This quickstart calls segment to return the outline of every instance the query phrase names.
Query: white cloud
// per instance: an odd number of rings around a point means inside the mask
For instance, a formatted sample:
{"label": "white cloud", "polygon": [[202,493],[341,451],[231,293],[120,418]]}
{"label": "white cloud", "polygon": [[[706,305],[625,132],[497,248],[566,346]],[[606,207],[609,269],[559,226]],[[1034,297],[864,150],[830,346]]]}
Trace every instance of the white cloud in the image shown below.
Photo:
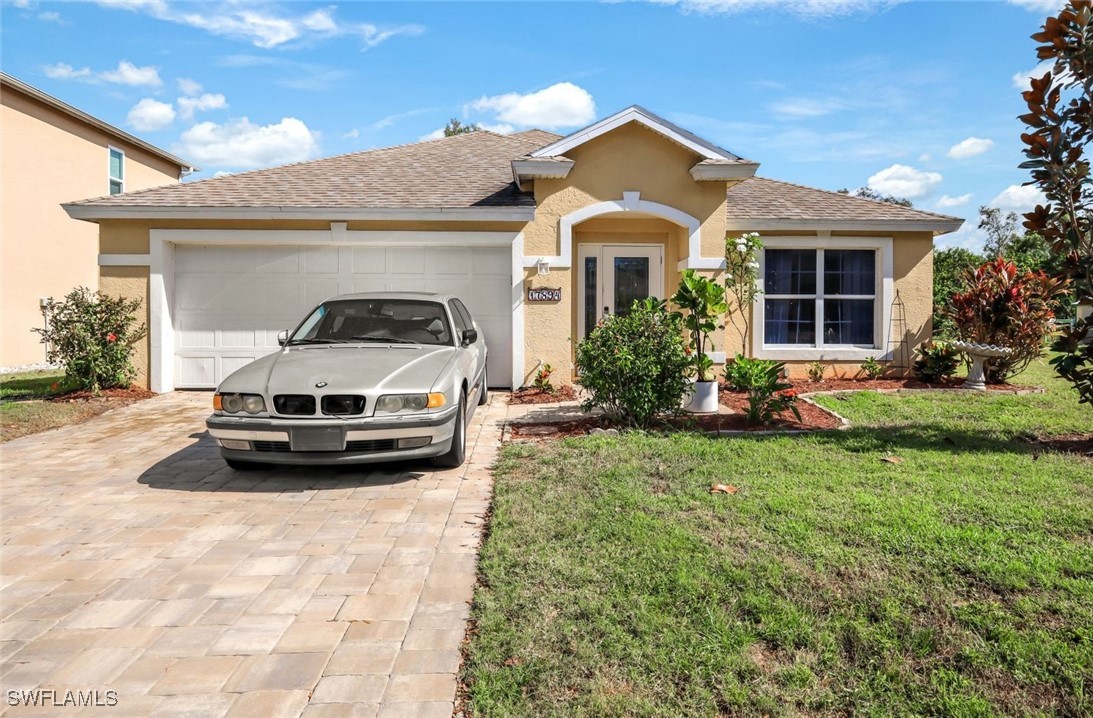
{"label": "white cloud", "polygon": [[583,88],[568,82],[561,82],[539,91],[526,94],[512,93],[482,97],[466,106],[471,110],[479,112],[493,112],[499,122],[516,126],[550,128],[583,126],[595,119],[595,106],[592,96]]}
{"label": "white cloud", "polygon": [[1010,4],[1016,5],[1024,8],[1027,10],[1038,13],[1055,15],[1063,7],[1063,0],[1008,0]]}
{"label": "white cloud", "polygon": [[65,63],[57,63],[52,65],[47,65],[42,68],[47,77],[54,79],[79,79],[90,78],[93,72],[87,67],[76,69]]}
{"label": "white cloud", "polygon": [[994,145],[993,140],[988,139],[978,138],[973,136],[965,139],[950,148],[946,154],[949,158],[956,159],[966,159],[980,155],[988,151]]}
{"label": "white cloud", "polygon": [[146,98],[139,101],[129,112],[127,117],[129,125],[140,131],[153,131],[161,129],[171,124],[177,114],[171,104],[160,102],[150,98]]}
{"label": "white cloud", "polygon": [[288,117],[275,124],[257,125],[244,118],[225,123],[201,122],[183,132],[176,152],[203,165],[236,169],[250,169],[303,161],[317,156],[319,135],[299,119]]}
{"label": "white cloud", "polygon": [[499,134],[511,134],[515,129],[512,124],[502,123],[498,123],[496,124],[479,124],[479,127],[484,130],[490,131]]}
{"label": "white cloud", "polygon": [[926,197],[944,179],[940,173],[924,171],[900,164],[895,164],[878,172],[870,177],[867,184],[871,188],[881,192],[903,198],[912,199]]}
{"label": "white cloud", "polygon": [[162,82],[155,67],[151,66],[138,67],[128,61],[122,60],[115,69],[98,73],[98,77],[107,82],[135,86],[160,86]]}
{"label": "white cloud", "polygon": [[1046,199],[1041,191],[1033,185],[1010,185],[996,196],[989,204],[1004,211],[1024,212],[1030,211],[1038,204],[1044,204]]}
{"label": "white cloud", "polygon": [[938,237],[934,240],[935,248],[944,249],[958,247],[975,252],[981,252],[985,243],[986,233],[977,227],[977,221],[966,220],[959,230]]}
{"label": "white cloud", "polygon": [[445,137],[444,128],[438,128],[425,135],[420,136],[418,141],[427,141],[440,139]]}
{"label": "white cloud", "polygon": [[931,159],[931,155],[928,153],[924,153],[919,156],[918,161],[921,162],[929,162]]}
{"label": "white cloud", "polygon": [[195,96],[201,93],[203,88],[201,84],[192,79],[186,78],[178,78],[177,83],[180,91],[183,95],[190,96]]}
{"label": "white cloud", "polygon": [[357,128],[353,128],[347,132],[342,135],[342,139],[356,139],[360,137],[360,132]]}
{"label": "white cloud", "polygon": [[47,22],[54,22],[60,24],[66,24],[59,13],[55,11],[45,11],[38,14],[38,19]]}
{"label": "white cloud", "polygon": [[1045,61],[1038,64],[1032,69],[1014,74],[1011,79],[1014,88],[1021,90],[1026,90],[1030,89],[1030,81],[1033,77],[1040,78],[1050,70],[1055,63],[1051,61]]}
{"label": "white cloud", "polygon": [[905,0],[650,0],[654,3],[679,7],[683,12],[694,12],[706,14],[728,14],[759,10],[771,10],[779,13],[788,12],[799,17],[812,18],[838,17],[859,13],[870,13],[899,4]]}
{"label": "white cloud", "polygon": [[226,100],[223,94],[217,94],[205,93],[197,97],[179,97],[177,101],[180,117],[185,120],[191,120],[196,112],[201,111],[206,111],[223,108],[227,106]]}
{"label": "white cloud", "polygon": [[962,206],[968,203],[973,195],[969,193],[957,196],[942,195],[936,202],[936,206],[940,208],[948,208]]}
{"label": "white cloud", "polygon": [[302,15],[288,14],[263,5],[231,2],[214,5],[169,4],[164,0],[99,0],[100,5],[145,13],[157,19],[203,30],[215,35],[248,42],[258,47],[273,48],[292,42],[316,41],[337,37],[357,37],[365,49],[373,47],[396,35],[417,35],[424,31],[420,25],[407,25],[384,28],[365,22],[343,22],[335,19],[333,7],[313,11]]}
{"label": "white cloud", "polygon": [[792,117],[814,117],[826,115],[844,108],[840,102],[830,99],[792,98],[771,104],[770,108],[772,112],[780,115]]}

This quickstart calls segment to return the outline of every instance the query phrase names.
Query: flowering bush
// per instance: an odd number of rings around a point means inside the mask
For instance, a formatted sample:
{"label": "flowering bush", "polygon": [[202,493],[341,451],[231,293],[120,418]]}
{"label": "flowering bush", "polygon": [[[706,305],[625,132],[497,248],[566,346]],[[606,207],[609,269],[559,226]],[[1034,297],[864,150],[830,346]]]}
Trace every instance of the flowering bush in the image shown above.
{"label": "flowering bush", "polygon": [[68,385],[97,392],[105,388],[128,386],[136,373],[131,361],[132,346],[145,336],[145,325],[137,323],[134,314],[141,306],[140,300],[129,300],[93,292],[84,287],[79,287],[67,295],[61,303],[49,298],[46,307],[48,321],[46,329],[34,329],[47,345],[47,358],[49,362],[63,365]]}
{"label": "flowering bush", "polygon": [[985,367],[987,383],[1004,383],[1009,377],[1022,371],[1030,361],[1042,354],[1045,340],[1052,330],[1054,317],[1052,305],[1067,289],[1066,281],[1050,277],[1042,272],[1020,274],[1013,263],[998,258],[964,274],[964,290],[953,294],[947,312],[953,324],[957,338],[964,341],[1008,347],[1014,351],[1009,356],[990,360]]}
{"label": "flowering bush", "polygon": [[912,366],[912,371],[919,380],[928,383],[934,383],[954,375],[960,363],[960,352],[953,347],[947,342],[930,339],[919,346],[917,350],[918,356]]}
{"label": "flowering bush", "polygon": [[771,360],[747,358],[738,354],[735,359],[726,367],[725,376],[728,383],[734,390],[746,392],[748,396],[747,422],[754,424],[770,424],[775,416],[789,409],[800,422],[801,417],[796,405],[798,391],[789,383],[783,380],[784,363]]}
{"label": "flowering bush", "polygon": [[741,339],[741,354],[748,356],[748,339],[750,332],[750,319],[751,305],[761,293],[756,284],[758,276],[759,264],[756,256],[763,246],[759,233],[751,232],[738,237],[726,239],[726,289],[730,298],[730,303],[727,310],[729,322],[737,331]]}
{"label": "flowering bush", "polygon": [[642,302],[635,302],[629,314],[614,314],[601,319],[588,337],[577,345],[576,356],[580,382],[589,395],[582,408],[587,411],[599,407],[615,422],[644,429],[659,415],[679,413],[683,397],[689,387],[686,377],[691,361],[686,351],[681,317],[666,310],[664,302],[651,298]]}

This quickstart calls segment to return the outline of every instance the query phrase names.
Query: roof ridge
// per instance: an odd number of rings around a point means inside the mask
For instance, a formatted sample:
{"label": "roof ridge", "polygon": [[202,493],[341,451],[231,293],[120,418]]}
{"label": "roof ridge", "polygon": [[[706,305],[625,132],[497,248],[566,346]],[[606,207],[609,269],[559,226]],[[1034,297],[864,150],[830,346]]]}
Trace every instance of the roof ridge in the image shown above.
{"label": "roof ridge", "polygon": [[839,192],[766,177],[755,176],[742,181],[748,181],[748,179],[759,180],[796,187],[803,189],[836,196],[846,200],[868,203],[872,206],[883,205],[901,210],[914,212],[942,219],[962,219],[954,216],[921,209],[913,206],[908,207],[881,200],[875,200]]}

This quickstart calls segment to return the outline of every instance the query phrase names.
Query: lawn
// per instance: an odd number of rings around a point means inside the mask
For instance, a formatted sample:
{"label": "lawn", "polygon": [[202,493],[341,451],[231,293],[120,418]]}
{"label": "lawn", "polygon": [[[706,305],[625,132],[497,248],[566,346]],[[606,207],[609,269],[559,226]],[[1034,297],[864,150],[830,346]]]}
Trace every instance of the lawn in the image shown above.
{"label": "lawn", "polygon": [[[821,399],[856,424],[852,430],[799,437],[744,436],[715,439],[686,434],[580,438],[546,445],[508,445],[500,458],[490,530],[481,552],[481,581],[472,611],[476,622],[463,670],[469,712],[474,716],[979,715],[1093,715],[1093,460],[1050,452],[1025,441],[1034,435],[1093,432],[1093,413],[1038,363],[1017,380],[1050,387],[1045,395],[859,394]],[[708,493],[714,482],[739,486],[736,495]]]}
{"label": "lawn", "polygon": [[65,392],[64,372],[60,370],[47,370],[15,373],[0,375],[0,440],[4,441],[76,423],[98,415],[131,401],[104,398],[68,402],[62,401],[55,402],[48,399]]}

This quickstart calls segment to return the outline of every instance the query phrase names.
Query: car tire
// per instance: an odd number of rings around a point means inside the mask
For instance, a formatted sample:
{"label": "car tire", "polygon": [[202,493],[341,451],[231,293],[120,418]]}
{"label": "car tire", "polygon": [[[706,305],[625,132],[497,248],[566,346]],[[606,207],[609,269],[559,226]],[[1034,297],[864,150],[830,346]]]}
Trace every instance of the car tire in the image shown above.
{"label": "car tire", "polygon": [[228,467],[236,471],[251,471],[263,468],[263,465],[258,463],[225,458],[225,461]]}
{"label": "car tire", "polygon": [[483,368],[482,380],[479,388],[478,405],[479,406],[487,405],[489,396],[486,370]]}
{"label": "car tire", "polygon": [[432,462],[436,466],[442,468],[457,468],[465,462],[466,438],[466,395],[462,394],[459,401],[451,447],[445,454],[433,458]]}

